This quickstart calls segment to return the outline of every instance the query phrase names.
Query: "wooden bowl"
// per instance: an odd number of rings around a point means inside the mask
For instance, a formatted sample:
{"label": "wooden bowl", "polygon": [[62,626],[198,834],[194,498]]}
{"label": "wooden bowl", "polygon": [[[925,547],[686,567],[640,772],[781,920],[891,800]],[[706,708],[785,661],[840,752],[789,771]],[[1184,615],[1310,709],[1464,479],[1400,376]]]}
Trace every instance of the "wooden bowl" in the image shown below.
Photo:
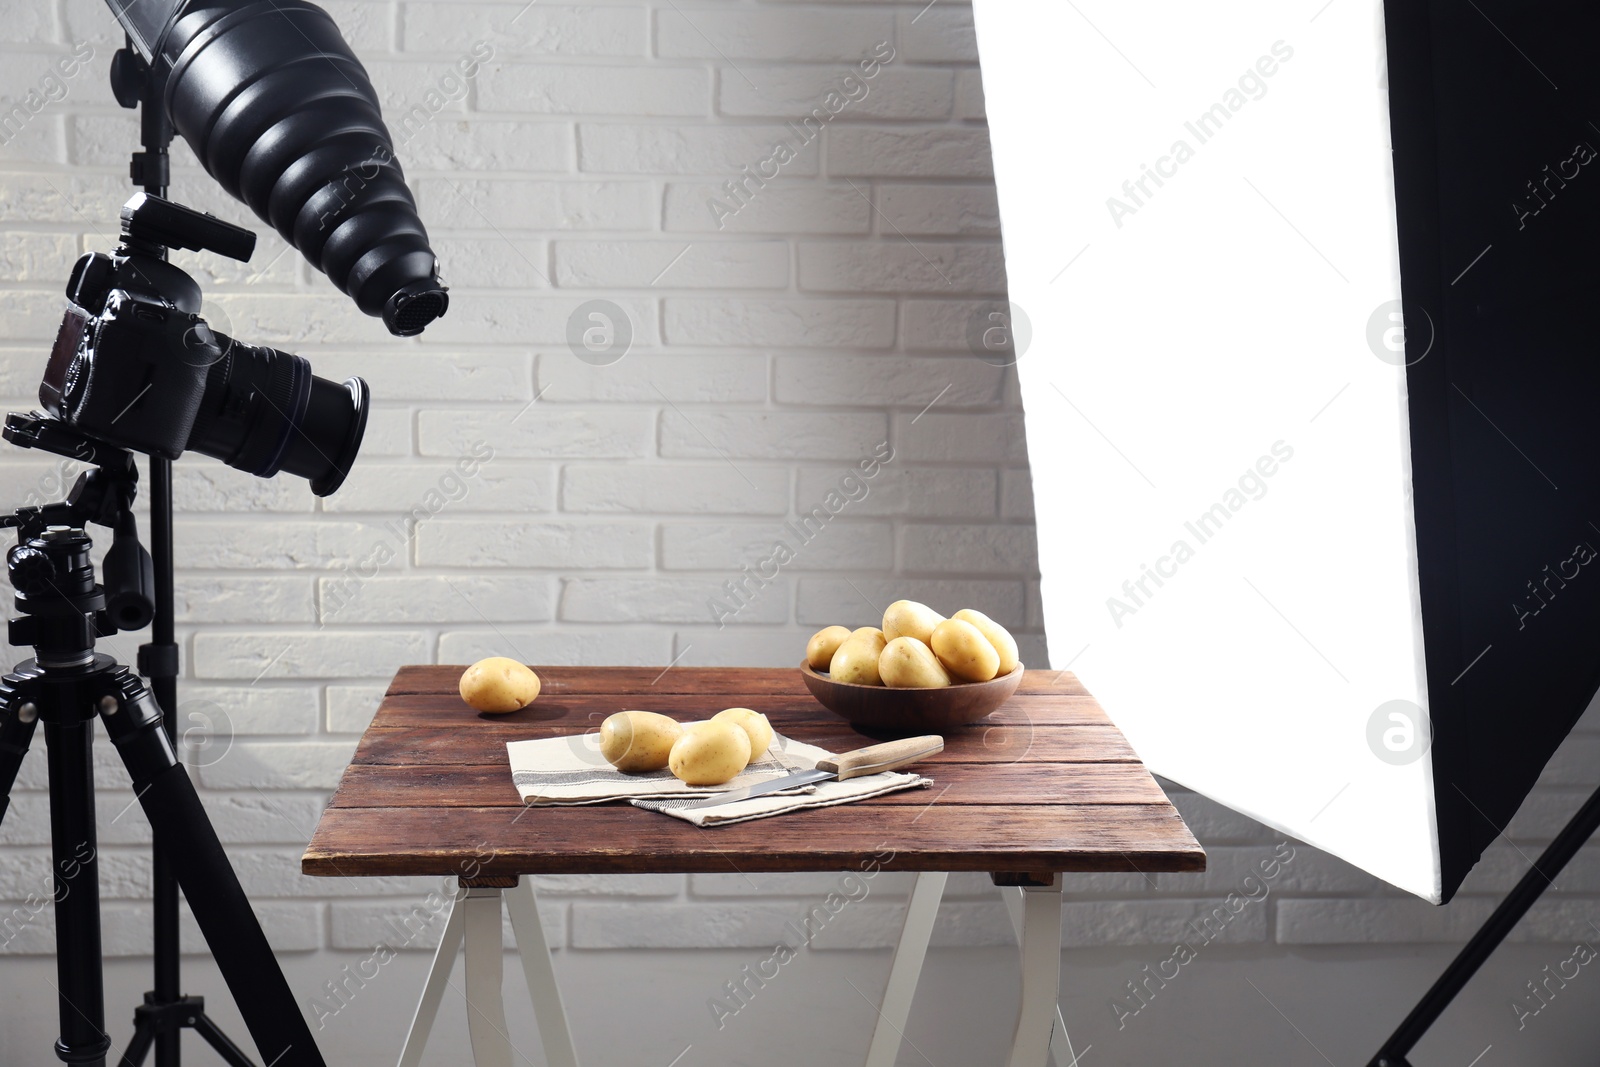
{"label": "wooden bowl", "polygon": [[800,669],[807,688],[822,705],[863,731],[909,735],[945,731],[977,721],[995,711],[1009,699],[1021,683],[1024,667],[1020,664],[1006,675],[985,682],[956,684],[940,688],[894,688],[838,682],[802,663]]}

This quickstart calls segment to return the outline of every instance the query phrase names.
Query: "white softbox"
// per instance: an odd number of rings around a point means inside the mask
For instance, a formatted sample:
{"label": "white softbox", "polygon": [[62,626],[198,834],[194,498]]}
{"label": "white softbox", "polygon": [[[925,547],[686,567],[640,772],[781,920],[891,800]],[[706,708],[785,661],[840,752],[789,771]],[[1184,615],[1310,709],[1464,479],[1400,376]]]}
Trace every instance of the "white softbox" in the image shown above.
{"label": "white softbox", "polygon": [[[1594,347],[1571,294],[1593,268],[1572,269],[1595,218],[1586,204],[1532,240],[1511,199],[1548,162],[1573,193],[1574,141],[1600,138],[1560,109],[1486,132],[1476,114],[1551,90],[1489,19],[1474,13],[1388,26],[1375,0],[1314,4],[979,0],[975,7],[1012,305],[978,309],[968,333],[978,356],[1018,364],[1034,483],[1044,612],[1053,666],[1076,671],[1153,770],[1434,902],[1445,901],[1517,805],[1594,690],[1600,576],[1584,587],[1585,542],[1600,543],[1593,472]],[[1562,32],[1530,16],[1518,43]]]}

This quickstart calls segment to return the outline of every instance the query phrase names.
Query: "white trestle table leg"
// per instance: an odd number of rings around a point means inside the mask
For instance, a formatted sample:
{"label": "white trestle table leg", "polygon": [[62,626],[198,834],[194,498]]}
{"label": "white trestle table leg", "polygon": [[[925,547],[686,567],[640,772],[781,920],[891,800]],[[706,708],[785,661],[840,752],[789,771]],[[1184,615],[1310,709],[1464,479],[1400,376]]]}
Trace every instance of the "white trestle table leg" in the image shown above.
{"label": "white trestle table leg", "polygon": [[[1076,1067],[1077,1055],[1073,1049],[1059,1004],[1056,1007],[1056,1017],[1050,1041],[1050,1052],[1056,1067]],[[1023,943],[1023,918],[1025,890],[1019,887],[1003,887],[1001,891],[1009,913],[1013,930],[1020,948]]]}
{"label": "white trestle table leg", "polygon": [[866,1060],[866,1067],[894,1067],[948,876],[946,872],[923,872],[918,874],[908,905],[900,938],[897,945],[878,1020]]}
{"label": "white trestle table leg", "polygon": [[1045,1067],[1050,1054],[1051,1036],[1057,1016],[1060,974],[1060,947],[1062,927],[1062,900],[1061,877],[1058,872],[1047,886],[1023,886],[1023,918],[1020,942],[1022,980],[1021,999],[1011,1052],[1006,1067]]}
{"label": "white trestle table leg", "polygon": [[502,988],[503,970],[502,927],[502,889],[478,886],[469,888],[460,906],[464,910],[466,995],[470,1043],[475,1067],[512,1067],[512,1050],[507,1030]]}
{"label": "white trestle table leg", "polygon": [[463,938],[464,911],[461,906],[461,897],[459,893],[451,902],[446,922],[420,999],[401,1052],[398,1067],[418,1067],[433,1025]]}
{"label": "white trestle table leg", "polygon": [[548,943],[538,912],[536,895],[530,881],[523,879],[515,886],[505,891],[505,899],[532,1003],[541,1040],[549,1067],[578,1067],[579,1063],[560,992],[557,984]]}

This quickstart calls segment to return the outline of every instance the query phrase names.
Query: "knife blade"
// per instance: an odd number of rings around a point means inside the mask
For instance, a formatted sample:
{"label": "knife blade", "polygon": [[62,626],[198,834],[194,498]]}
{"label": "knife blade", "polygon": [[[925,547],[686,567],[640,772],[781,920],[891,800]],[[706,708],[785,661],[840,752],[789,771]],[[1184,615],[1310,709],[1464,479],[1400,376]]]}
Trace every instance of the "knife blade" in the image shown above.
{"label": "knife blade", "polygon": [[843,780],[908,766],[943,750],[943,738],[938,735],[924,735],[869,746],[819,761],[814,769],[798,771],[782,777],[720,793],[683,805],[680,810],[698,809],[723,805],[783,790],[828,780]]}

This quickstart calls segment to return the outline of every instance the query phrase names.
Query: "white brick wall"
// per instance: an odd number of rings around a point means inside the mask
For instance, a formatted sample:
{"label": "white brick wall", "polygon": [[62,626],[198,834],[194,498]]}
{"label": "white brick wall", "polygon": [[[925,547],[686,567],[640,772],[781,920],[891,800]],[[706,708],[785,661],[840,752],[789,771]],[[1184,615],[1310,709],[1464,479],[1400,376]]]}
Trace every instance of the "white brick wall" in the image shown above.
{"label": "white brick wall", "polygon": [[[1044,662],[1043,638],[1027,616],[1035,569],[1018,409],[1009,375],[964,351],[966,314],[1005,287],[969,18],[910,5],[612,3],[563,7],[350,0],[332,5],[391,110],[391,125],[479,44],[494,56],[425,123],[408,123],[400,152],[454,289],[452,313],[417,342],[393,341],[202,173],[185,146],[175,148],[174,197],[256,229],[261,247],[248,267],[193,253],[178,258],[205,286],[212,320],[241,338],[293,347],[327,376],[366,375],[378,403],[360,464],[341,493],[322,502],[289,478],[264,483],[200,458],[178,464],[178,607],[185,668],[182,714],[219,730],[194,772],[234,844],[300,844],[395,664],[505,653],[553,663],[788,663],[818,621],[868,621],[879,604],[901,593],[984,608],[1018,629],[1031,661]],[[95,55],[0,153],[0,394],[11,407],[30,405],[72,257],[112,236],[135,125],[105,88],[116,28],[96,0],[67,0],[50,12],[11,0],[0,95],[22,99],[55,59],[87,40]],[[882,441],[897,455],[851,507],[724,630],[706,603],[793,516],[812,505]],[[889,57],[821,134],[720,226],[709,208],[874,50]],[[620,306],[634,340],[624,359],[607,366],[579,360],[567,345],[569,318],[595,298]],[[7,502],[58,493],[65,479],[53,461],[7,448],[0,461]],[[44,836],[13,817],[2,839],[23,851],[0,896],[15,899],[44,879]],[[107,860],[130,868],[120,895],[136,901],[143,878],[136,808],[107,829]],[[259,900],[349,897],[352,889],[280,875],[246,878]],[[624,879],[570,885],[589,898],[633,891]],[[649,883],[678,908],[696,897],[681,879]],[[38,812],[40,775],[30,766],[16,810]],[[106,806],[129,800],[105,752]],[[476,445],[494,454],[468,475],[456,465]],[[335,913],[331,947],[359,926]],[[129,660],[143,634],[109,643]]]}
{"label": "white brick wall", "polygon": [[[956,0],[860,2],[612,0],[568,6],[390,0],[329,1],[397,115],[481,42],[495,51],[468,89],[412,134],[400,152],[453,288],[452,312],[417,341],[392,340],[205,176],[183,145],[175,150],[174,197],[255,229],[261,246],[249,268],[190,253],[179,258],[207,288],[208,314],[232,334],[301,351],[328,377],[364,374],[377,400],[361,462],[340,494],[321,502],[289,477],[263,483],[201,458],[177,465],[179,605],[185,676],[180,716],[218,724],[195,775],[277,946],[288,951],[370,948],[385,915],[405,913],[433,886],[420,880],[339,882],[299,878],[293,862],[395,665],[506,654],[549,664],[790,664],[812,629],[873,619],[873,606],[907,594],[949,610],[973,604],[1018,630],[1026,661],[1042,665],[1031,496],[1015,377],[967,351],[967,319],[1006,288],[970,12]],[[0,151],[0,393],[8,408],[30,406],[74,254],[110,245],[136,126],[106,89],[106,66],[119,38],[101,0],[0,0],[0,99],[22,99],[59,55],[92,41],[94,59]],[[1228,930],[1229,952],[1281,953],[1279,946],[1457,941],[1580,800],[1600,733],[1580,734],[1448,914],[1400,898],[1349,867],[1302,847],[1270,899]],[[542,879],[556,943],[570,950],[691,946],[762,947],[830,881],[829,876]],[[1175,788],[1172,794],[1213,857],[1205,877],[1098,876],[1074,881],[1065,945],[1162,945],[1237,884],[1277,838],[1249,820]],[[721,631],[706,605],[787,519],[808,508],[881,441],[896,454],[861,499]],[[146,946],[144,822],[106,745],[99,750],[110,951],[137,956]],[[869,86],[720,228],[708,207],[881,41],[895,49]],[[32,757],[0,837],[0,916],[49,885],[41,757]],[[1587,906],[1600,891],[1600,850],[1589,850],[1518,936],[1559,942],[1590,935]],[[953,881],[942,944],[994,945],[1010,937],[983,878]],[[621,361],[597,367],[567,348],[569,321],[592,299],[620,306],[634,339]],[[887,945],[906,881],[885,878],[819,948]],[[64,487],[56,461],[6,448],[0,455],[0,493],[8,506]],[[0,947],[0,953],[48,953],[48,912]],[[457,463],[481,442],[494,457],[466,476]],[[107,646],[129,663],[143,635],[122,635]]]}

